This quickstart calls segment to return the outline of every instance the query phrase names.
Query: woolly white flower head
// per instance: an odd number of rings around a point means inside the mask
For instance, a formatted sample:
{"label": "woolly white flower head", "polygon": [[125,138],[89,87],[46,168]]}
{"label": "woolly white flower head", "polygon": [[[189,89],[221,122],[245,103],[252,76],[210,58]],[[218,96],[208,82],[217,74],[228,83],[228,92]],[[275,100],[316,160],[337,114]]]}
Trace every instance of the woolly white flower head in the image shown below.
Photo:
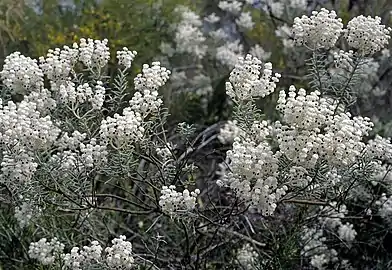
{"label": "woolly white flower head", "polygon": [[216,50],[216,59],[221,63],[231,68],[234,67],[237,62],[239,57],[244,54],[243,53],[243,46],[240,42],[240,40],[236,40],[232,42],[227,42],[223,45],[218,47]]}
{"label": "woolly white flower head", "polygon": [[298,17],[294,19],[294,24],[292,29],[294,36],[295,43],[298,45],[305,45],[313,49],[324,48],[328,49],[333,47],[336,43],[342,32],[343,26],[342,20],[339,17],[338,19],[335,11],[330,11],[324,8],[319,11],[313,11],[311,17],[304,15],[300,18]]}
{"label": "woolly white flower head", "polygon": [[49,243],[46,238],[42,238],[37,242],[33,242],[30,244],[28,253],[30,258],[33,259],[37,259],[41,264],[46,265],[50,265],[54,263],[56,258],[56,256],[58,256],[62,253],[64,248],[64,244],[60,243],[57,239],[58,238],[53,238]]}
{"label": "woolly white flower head", "polygon": [[250,270],[255,269],[255,268],[258,263],[259,256],[257,252],[255,251],[251,245],[247,243],[237,252],[237,256],[236,258],[240,267],[245,270]]}
{"label": "woolly white flower head", "polygon": [[288,187],[284,186],[278,187],[278,183],[277,179],[278,173],[278,160],[271,150],[270,146],[265,141],[258,144],[252,141],[236,137],[234,141],[232,150],[227,151],[227,162],[228,170],[223,169],[220,179],[217,182],[218,185],[228,187],[233,190],[238,197],[253,208],[259,211],[264,215],[272,215],[276,208],[278,200],[286,193]]}
{"label": "woolly white flower head", "polygon": [[162,211],[174,217],[179,217],[185,215],[193,210],[196,206],[196,199],[198,194],[200,194],[200,189],[194,189],[196,190],[191,192],[187,189],[183,189],[185,191],[181,192],[176,191],[176,187],[174,185],[168,186],[170,187],[164,186],[162,188],[159,203],[162,209]]}
{"label": "woolly white flower head", "polygon": [[79,59],[85,66],[93,68],[101,68],[105,66],[110,58],[110,54],[108,44],[108,39],[101,40],[85,39],[80,39],[79,52]]}
{"label": "woolly white flower head", "polygon": [[176,46],[176,51],[179,53],[188,53],[193,55],[199,58],[203,58],[207,51],[207,47],[204,43],[206,39],[201,30],[202,21],[198,15],[192,11],[185,7],[181,7],[176,9],[177,12],[181,12],[182,19],[176,27],[176,31],[174,39]]}
{"label": "woolly white flower head", "polygon": [[19,52],[14,52],[6,57],[4,61],[3,69],[0,73],[0,77],[4,84],[14,92],[23,94],[29,92],[33,90],[39,90],[43,85],[44,80],[42,71],[38,65],[36,60],[29,57],[24,56]]}
{"label": "woolly white flower head", "polygon": [[262,66],[262,62],[258,59],[248,54],[245,58],[239,57],[237,64],[230,74],[229,82],[226,82],[226,92],[232,99],[245,100],[254,97],[264,97],[272,93],[275,89],[281,75],[277,73],[273,74],[272,71],[272,64],[268,63],[264,64],[264,68],[261,77],[260,77]]}
{"label": "woolly white flower head", "polygon": [[54,49],[49,49],[46,57],[40,57],[39,59],[40,67],[49,80],[51,80],[51,85],[53,89],[60,82],[68,79],[69,76],[73,67],[78,60],[79,56],[79,46],[75,42],[72,47],[64,46],[63,49],[58,48]]}
{"label": "woolly white flower head", "polygon": [[126,241],[126,236],[120,235],[119,237],[112,240],[112,246],[105,249],[106,257],[106,261],[109,267],[112,267],[112,269],[132,269],[135,265],[135,261],[133,255],[132,248],[132,244],[128,241]]}
{"label": "woolly white flower head", "polygon": [[116,53],[117,55],[118,63],[126,68],[130,68],[134,59],[137,54],[137,52],[135,51],[131,51],[126,47],[124,47],[124,48]]}
{"label": "woolly white flower head", "polygon": [[390,33],[392,29],[388,28],[381,24],[381,18],[377,16],[373,18],[369,16],[367,17],[361,15],[356,17],[349,21],[345,34],[347,40],[350,47],[357,49],[359,54],[364,55],[371,55],[381,50],[386,47],[390,38]]}
{"label": "woolly white flower head", "polygon": [[254,27],[254,23],[251,16],[250,12],[242,12],[238,18],[235,21],[239,27],[240,27],[247,30],[251,29]]}
{"label": "woolly white flower head", "polygon": [[80,270],[85,269],[93,264],[102,262],[102,248],[100,244],[96,241],[92,241],[90,246],[85,246],[81,249],[77,247],[73,247],[69,253],[63,255],[64,267],[65,269]]}
{"label": "woolly white flower head", "polygon": [[224,1],[219,1],[218,6],[220,9],[234,14],[238,14],[241,11],[243,3],[239,2],[241,1],[233,0],[226,1],[222,0]]}

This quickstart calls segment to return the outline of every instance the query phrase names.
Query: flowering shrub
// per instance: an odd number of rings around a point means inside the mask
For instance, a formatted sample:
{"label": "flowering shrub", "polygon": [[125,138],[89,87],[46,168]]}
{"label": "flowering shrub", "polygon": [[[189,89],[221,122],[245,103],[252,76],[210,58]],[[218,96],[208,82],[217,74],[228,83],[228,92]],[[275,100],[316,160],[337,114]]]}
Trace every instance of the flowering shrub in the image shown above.
{"label": "flowering shrub", "polygon": [[[179,7],[180,21],[175,25],[174,48],[167,44],[161,46],[170,58],[178,53],[191,54],[199,61],[212,55],[232,70],[225,83],[225,90],[233,110],[233,120],[222,126],[216,124],[202,130],[188,123],[180,123],[173,128],[166,121],[169,114],[162,91],[176,84],[175,80],[169,84],[171,76],[184,77],[171,71],[158,61],[143,65],[131,85],[126,78],[138,53],[126,47],[116,52],[117,65],[116,74],[108,74],[108,63],[111,58],[108,40],[80,39],[79,43],[50,50],[36,61],[15,51],[6,58],[0,76],[2,87],[0,107],[1,186],[0,261],[5,268],[54,269],[292,269],[309,267],[316,269],[389,269],[392,258],[391,247],[386,244],[390,233],[392,184],[390,174],[392,147],[390,139],[371,133],[374,126],[370,118],[360,116],[351,109],[359,94],[356,90],[363,77],[363,70],[370,67],[372,54],[382,51],[390,38],[390,29],[381,24],[380,19],[360,16],[351,20],[345,27],[335,12],[325,9],[293,20],[293,46],[307,55],[307,89],[292,85],[287,89],[279,85],[285,77],[274,70],[274,66],[253,49],[256,55],[246,54],[240,42],[230,40],[220,28],[210,31],[207,39],[200,16],[184,7]],[[253,1],[220,1],[218,6],[224,13],[234,17],[238,29],[252,28],[253,24],[249,13],[243,9]],[[278,93],[274,115],[269,115],[258,106],[259,99],[274,98],[274,93]],[[267,10],[275,17],[284,14],[276,1],[269,1]],[[224,41],[224,47],[211,52],[206,44],[209,39]],[[210,24],[219,23],[219,15],[210,14],[205,20]],[[373,27],[376,32],[363,43],[366,27]],[[302,9],[305,3],[298,1],[290,7]],[[208,80],[198,73],[198,80]]]}

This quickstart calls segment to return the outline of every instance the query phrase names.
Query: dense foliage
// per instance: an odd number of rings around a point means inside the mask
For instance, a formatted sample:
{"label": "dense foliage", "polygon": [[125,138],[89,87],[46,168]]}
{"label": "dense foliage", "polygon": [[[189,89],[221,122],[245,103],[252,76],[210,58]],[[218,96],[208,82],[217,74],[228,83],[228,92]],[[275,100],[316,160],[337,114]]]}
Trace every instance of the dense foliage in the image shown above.
{"label": "dense foliage", "polygon": [[64,1],[10,1],[0,6],[1,39],[4,56],[0,79],[0,269],[390,269],[392,265],[392,192],[390,124],[391,67],[389,44],[392,29],[388,27],[391,15],[389,1],[236,0],[222,1]]}

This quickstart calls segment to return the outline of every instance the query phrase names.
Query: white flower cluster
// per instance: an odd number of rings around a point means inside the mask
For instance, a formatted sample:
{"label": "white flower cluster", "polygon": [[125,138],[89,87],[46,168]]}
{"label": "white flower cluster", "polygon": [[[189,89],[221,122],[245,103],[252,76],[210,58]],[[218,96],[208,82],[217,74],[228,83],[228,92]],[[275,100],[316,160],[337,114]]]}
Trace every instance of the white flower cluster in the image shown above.
{"label": "white flower cluster", "polygon": [[383,193],[380,198],[380,199],[376,201],[376,205],[380,207],[378,211],[378,212],[383,219],[387,222],[391,224],[392,224],[392,196],[388,197],[387,196],[385,193]]}
{"label": "white flower cluster", "polygon": [[176,46],[176,51],[179,53],[187,53],[195,56],[198,58],[203,58],[207,51],[207,45],[204,44],[206,40],[205,36],[201,30],[202,25],[202,21],[198,15],[192,11],[187,8],[182,6],[182,7],[175,9],[181,13],[181,20],[176,27],[176,31],[174,39]]}
{"label": "white flower cluster", "polygon": [[248,54],[245,58],[240,57],[235,67],[230,74],[229,82],[226,82],[226,91],[227,95],[236,100],[247,100],[253,97],[264,97],[274,92],[277,83],[281,75],[277,73],[273,74],[272,69],[272,63],[265,63],[262,74],[261,75],[262,64],[260,60]]}
{"label": "white flower cluster", "polygon": [[[282,17],[286,6],[289,4],[279,0],[278,1],[274,0],[264,0],[263,10],[268,14],[271,12],[271,14],[278,18]],[[290,2],[289,0],[288,2]]]}
{"label": "white flower cluster", "polygon": [[49,243],[46,238],[42,238],[37,242],[32,242],[29,247],[28,253],[30,258],[38,260],[42,265],[50,265],[54,263],[57,256],[58,256],[62,253],[64,248],[64,244],[60,243],[57,239],[58,238],[53,238]]}
{"label": "white flower cluster", "polygon": [[252,19],[250,12],[242,12],[238,18],[235,21],[239,27],[243,29],[248,30],[253,28],[255,24]]}
{"label": "white flower cluster", "polygon": [[132,251],[132,244],[128,241],[126,241],[126,236],[120,235],[119,237],[112,240],[112,246],[105,248],[106,258],[106,262],[111,269],[118,269],[116,268],[125,269],[131,269],[135,266],[135,262]]}
{"label": "white flower cluster", "polygon": [[361,15],[354,18],[348,22],[347,27],[345,34],[348,43],[351,48],[357,49],[360,55],[371,55],[377,52],[382,50],[387,45],[390,38],[390,33],[392,29],[388,28],[381,24],[381,18],[377,16],[374,18],[367,16],[367,17]]}
{"label": "white flower cluster", "polygon": [[329,249],[326,243],[327,238],[323,232],[327,232],[338,237],[340,241],[344,241],[346,247],[350,248],[353,241],[357,234],[353,226],[354,225],[347,222],[343,224],[342,220],[348,212],[345,205],[337,206],[337,202],[333,202],[329,205],[320,207],[319,215],[318,219],[321,225],[320,229],[305,227],[300,239],[303,245],[302,255],[310,258],[310,264],[317,269],[326,269],[327,265],[338,262],[337,251],[334,249]]}
{"label": "white flower cluster", "polygon": [[[362,141],[362,137],[367,136],[373,125],[369,118],[353,117],[348,113],[342,113],[333,115],[336,106],[331,105],[330,101],[320,97],[320,93],[316,91],[309,94],[302,88],[296,93],[295,87],[291,86],[287,97],[285,92],[281,90],[277,107],[283,114],[282,119],[286,125],[276,125],[276,131],[281,153],[285,154],[288,158],[305,167],[313,167],[319,158],[324,157],[331,165],[340,166],[347,166],[354,163],[366,146]],[[321,129],[324,125],[324,132],[321,133]]]}
{"label": "white flower cluster", "polygon": [[157,111],[162,104],[162,100],[158,96],[158,91],[159,87],[163,86],[167,81],[171,72],[165,68],[160,66],[160,62],[153,62],[151,68],[148,64],[143,65],[142,73],[137,75],[134,80],[135,88],[137,91],[130,102],[131,109],[135,111],[140,113],[144,118],[148,113]]}
{"label": "white flower cluster", "polygon": [[56,84],[60,84],[63,80],[68,80],[71,72],[74,66],[78,60],[79,56],[78,44],[74,43],[72,47],[64,46],[63,49],[58,48],[54,49],[49,49],[45,59],[43,56],[39,58],[39,65],[41,69],[46,76],[51,82],[51,86],[55,87]]}
{"label": "white flower cluster", "polygon": [[390,139],[391,138],[384,138],[377,134],[374,139],[370,140],[367,142],[366,151],[368,156],[376,159],[390,161],[392,160],[392,145]]}
{"label": "white flower cluster", "polygon": [[257,252],[255,251],[251,245],[247,243],[239,250],[238,250],[236,258],[240,267],[242,267],[240,269],[248,270],[252,270],[255,269],[256,265],[258,265],[259,256]]}
{"label": "white flower cluster", "polygon": [[287,50],[293,48],[295,44],[295,41],[291,38],[292,34],[292,27],[291,29],[288,25],[284,24],[285,25],[278,26],[275,32],[275,35],[281,39],[285,50]]}
{"label": "white flower cluster", "polygon": [[327,226],[331,231],[337,230],[339,238],[349,244],[355,239],[357,233],[353,227],[353,224],[346,222],[344,225],[340,219],[344,218],[348,211],[345,205],[340,205],[338,208],[336,202],[332,202],[329,206],[320,207],[320,212],[321,216],[319,219],[320,223]]}
{"label": "white flower cluster", "polygon": [[173,217],[179,217],[188,213],[195,209],[196,205],[196,197],[200,194],[200,190],[196,189],[191,192],[187,189],[182,192],[176,191],[176,187],[173,185],[168,186],[170,187],[164,186],[162,187],[161,192],[162,195],[160,197],[159,204],[161,207],[163,212]]}
{"label": "white flower cluster", "polygon": [[218,6],[220,9],[234,14],[238,14],[241,11],[243,3],[239,2],[241,1],[233,0],[228,0],[230,1],[221,0],[223,1],[219,1]]}
{"label": "white flower cluster", "polygon": [[83,163],[87,168],[92,168],[96,167],[96,168],[106,163],[107,162],[107,158],[108,152],[106,146],[106,144],[101,145],[97,142],[96,138],[92,138],[87,144],[81,143],[79,144],[80,150],[80,156]]}
{"label": "white flower cluster", "polygon": [[220,130],[218,137],[218,140],[223,144],[228,144],[233,143],[235,138],[237,137],[241,137],[245,135],[245,133],[241,128],[237,126],[237,121],[235,120],[233,121],[229,120]]}
{"label": "white flower cluster", "polygon": [[157,155],[161,158],[164,163],[166,163],[168,161],[173,159],[173,154],[172,152],[175,146],[173,144],[169,143],[167,143],[165,147],[160,147],[156,148]]}
{"label": "white flower cluster", "polygon": [[216,15],[216,12],[215,14],[214,12],[210,14],[204,18],[205,21],[209,23],[214,24],[220,21],[220,17]]}
{"label": "white flower cluster", "polygon": [[[333,99],[321,97],[321,93],[317,91],[308,93],[303,89],[296,90],[292,85],[288,92],[280,91],[276,109],[281,112],[281,120],[271,124],[266,121],[256,122],[245,130],[239,129],[233,122],[223,128],[218,138],[223,142],[229,141],[234,138],[233,149],[227,152],[227,167],[221,166],[220,178],[217,182],[218,185],[228,187],[240,198],[267,216],[274,212],[277,203],[286,193],[289,187],[306,187],[312,179],[311,172],[320,164],[325,162],[330,167],[328,172],[325,176],[327,181],[313,184],[308,189],[318,188],[322,185],[335,186],[341,183],[342,177],[336,172],[343,168],[348,168],[357,162],[358,158],[367,152],[370,157],[374,159],[388,158],[392,148],[388,140],[378,137],[367,144],[363,142],[363,138],[368,135],[373,125],[369,118],[358,116],[353,118],[350,113],[336,111],[337,102]],[[249,56],[242,62],[249,61],[245,64],[238,64],[230,76],[230,80],[227,84],[227,94],[232,97],[240,96],[239,100],[253,96],[251,87],[258,78],[260,67],[260,61]],[[341,238],[351,242],[355,237],[356,233],[350,224],[341,225],[339,231]],[[281,158],[288,161],[290,165],[287,171],[278,172],[278,162]]]}
{"label": "white flower cluster", "polygon": [[29,95],[24,96],[24,101],[28,102],[29,103],[35,103],[36,105],[36,109],[40,114],[41,116],[45,116],[49,114],[56,108],[57,104],[55,100],[51,97],[51,93],[48,89],[44,88],[39,89],[41,90],[32,91]]}
{"label": "white flower cluster", "polygon": [[131,67],[133,61],[137,54],[137,52],[135,51],[130,51],[127,47],[123,47],[123,49],[119,51],[117,51],[116,56],[118,60],[118,63],[128,69],[129,68]]}
{"label": "white flower cluster", "polygon": [[109,269],[131,269],[135,267],[135,261],[133,255],[132,248],[132,244],[128,241],[126,241],[126,237],[122,235],[118,236],[120,237],[112,239],[112,246],[105,248],[104,253],[102,246],[96,241],[92,241],[90,246],[85,246],[81,249],[77,247],[73,247],[70,253],[63,254],[62,258],[64,262],[64,269],[76,270],[89,269],[93,266],[101,266],[105,263]]}
{"label": "white flower cluster", "polygon": [[92,241],[90,246],[84,246],[81,250],[77,247],[73,247],[69,253],[62,255],[64,263],[64,269],[78,270],[87,269],[91,265],[93,265],[102,261],[102,248],[100,244],[96,241]]}
{"label": "white flower cluster", "polygon": [[17,221],[20,228],[24,228],[29,225],[32,219],[37,217],[40,215],[41,209],[35,206],[30,203],[25,201],[19,206],[21,207],[15,207],[15,211],[14,216]]}
{"label": "white flower cluster", "polygon": [[243,46],[244,45],[240,44],[240,40],[236,40],[234,41],[230,42],[225,42],[225,44],[216,48],[216,54],[215,56],[218,61],[222,64],[226,66],[231,68],[235,66],[238,60],[239,56],[243,56]]}
{"label": "white flower cluster", "polygon": [[3,158],[1,162],[1,170],[2,174],[1,177],[3,181],[11,181],[13,185],[17,186],[30,181],[34,175],[38,166],[38,164],[34,158],[33,153],[24,149],[23,147],[19,149],[9,150],[3,150]]}
{"label": "white flower cluster", "polygon": [[35,90],[39,90],[43,86],[44,82],[43,74],[42,70],[38,66],[37,60],[26,57],[19,52],[14,52],[6,57],[4,61],[3,69],[0,73],[0,77],[4,84],[15,93],[24,94]]}
{"label": "white flower cluster", "polygon": [[80,133],[80,132],[76,130],[69,136],[68,132],[61,134],[61,135],[55,143],[55,147],[56,145],[59,150],[71,149],[69,150],[76,150],[80,143],[86,138],[87,134],[85,133]]}
{"label": "white flower cluster", "polygon": [[323,8],[319,11],[313,11],[311,17],[305,16],[295,18],[292,31],[294,36],[294,40],[297,45],[305,45],[313,49],[323,48],[328,49],[334,47],[339,37],[343,34],[347,41],[349,46],[357,51],[360,56],[368,56],[380,51],[386,47],[390,38],[391,28],[381,24],[381,18],[377,16],[374,18],[362,15],[355,17],[348,22],[347,29],[343,29],[342,19],[338,18],[336,12]]}
{"label": "white flower cluster", "polygon": [[10,100],[7,105],[2,105],[0,99],[0,141],[11,148],[17,144],[32,150],[47,149],[54,143],[60,131],[52,121],[50,116],[41,117],[40,113],[36,109],[36,103],[23,101],[16,104]]}
{"label": "white flower cluster", "polygon": [[143,126],[143,119],[139,112],[134,112],[130,107],[124,109],[122,115],[116,113],[113,117],[109,116],[101,122],[100,130],[101,138],[106,141],[112,141],[117,147],[121,147],[132,142],[139,142],[143,138],[145,130]]}
{"label": "white flower cluster", "polygon": [[347,52],[346,52],[342,50],[337,51],[339,52],[334,52],[333,57],[334,57],[334,61],[336,68],[340,68],[348,72],[351,72],[353,68],[354,64],[353,63],[354,52],[351,50],[350,50]]}
{"label": "white flower cluster", "polygon": [[7,105],[3,106],[0,99],[0,141],[4,148],[3,153],[3,158],[1,162],[2,180],[10,181],[14,184],[19,184],[22,182],[28,182],[34,174],[38,165],[35,160],[34,151],[44,151],[48,149],[52,146],[59,135],[60,131],[51,120],[50,116],[41,117],[40,112],[36,110],[37,103],[29,102],[24,100],[16,104],[10,100]]}
{"label": "white flower cluster", "polygon": [[236,195],[252,207],[260,211],[264,215],[271,215],[275,210],[278,201],[286,194],[287,186],[278,187],[278,159],[272,151],[268,143],[264,142],[257,144],[255,142],[245,139],[241,139],[237,137],[234,142],[232,150],[227,151],[227,162],[229,169],[221,177],[217,182],[218,185],[228,187],[235,192]]}
{"label": "white flower cluster", "polygon": [[117,113],[112,117],[109,116],[101,122],[100,130],[101,138],[106,141],[111,140],[117,147],[121,147],[129,143],[138,142],[143,138],[145,130],[143,126],[145,117],[150,113],[155,112],[160,108],[162,101],[158,96],[158,88],[164,85],[167,81],[171,72],[165,68],[160,66],[160,62],[153,62],[151,68],[148,64],[143,65],[143,69],[141,74],[138,74],[134,81],[136,92],[133,97],[129,102],[130,106],[124,109],[122,115]]}
{"label": "white flower cluster", "polygon": [[311,17],[304,15],[300,18],[298,17],[294,19],[293,31],[295,43],[298,45],[305,45],[313,49],[324,48],[328,49],[334,47],[343,30],[343,24],[341,19],[337,17],[336,11],[330,11],[324,8],[319,11],[313,11]]}
{"label": "white flower cluster", "polygon": [[306,0],[286,0],[287,4],[292,8],[302,10],[306,10],[308,1]]}
{"label": "white flower cluster", "polygon": [[74,106],[85,103],[85,102],[89,102],[94,109],[98,110],[102,108],[105,98],[105,94],[106,90],[103,86],[103,83],[100,81],[98,81],[93,89],[88,83],[86,83],[76,86],[73,82],[69,81],[65,81],[64,83],[60,84],[58,91],[59,102],[67,104],[71,104]]}
{"label": "white flower cluster", "polygon": [[311,228],[305,227],[302,233],[301,237],[301,241],[303,245],[303,248],[301,252],[301,255],[305,256],[310,258],[310,264],[315,268],[319,270],[324,270],[329,263],[333,263],[338,261],[337,255],[339,255],[335,249],[329,249],[325,243],[327,239],[323,234],[323,230],[321,229]]}
{"label": "white flower cluster", "polygon": [[263,61],[267,61],[271,56],[271,52],[267,52],[258,44],[257,44],[250,48],[249,54],[250,54]]}
{"label": "white flower cluster", "polygon": [[98,69],[103,68],[108,62],[110,58],[110,54],[108,44],[108,39],[101,40],[85,39],[80,39],[79,52],[79,59],[86,67]]}

